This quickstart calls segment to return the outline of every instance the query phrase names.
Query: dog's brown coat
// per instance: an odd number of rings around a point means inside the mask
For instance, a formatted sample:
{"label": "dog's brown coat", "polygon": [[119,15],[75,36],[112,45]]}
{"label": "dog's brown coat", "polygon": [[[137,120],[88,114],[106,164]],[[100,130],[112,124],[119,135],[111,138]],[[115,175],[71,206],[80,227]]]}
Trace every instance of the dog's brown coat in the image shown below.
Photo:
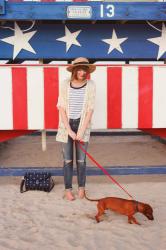
{"label": "dog's brown coat", "polygon": [[94,199],[96,200],[90,199],[88,198],[86,194],[85,193],[85,198],[90,201],[94,201],[98,202],[97,205],[98,212],[96,216],[95,217],[97,222],[100,222],[99,217],[104,214],[105,210],[109,209],[115,212],[128,216],[128,223],[134,223],[140,225],[140,224],[135,218],[133,215],[138,212],[142,213],[144,215],[150,220],[154,220],[152,207],[148,204],[147,204],[133,200],[129,200],[115,197],[108,197],[100,199]]}

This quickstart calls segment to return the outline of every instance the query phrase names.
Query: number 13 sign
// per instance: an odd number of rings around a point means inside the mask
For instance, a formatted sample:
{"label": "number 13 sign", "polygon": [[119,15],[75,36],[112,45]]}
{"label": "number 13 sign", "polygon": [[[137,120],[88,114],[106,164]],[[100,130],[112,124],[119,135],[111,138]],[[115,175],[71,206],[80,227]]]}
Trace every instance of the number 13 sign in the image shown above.
{"label": "number 13 sign", "polygon": [[101,4],[100,7],[100,16],[101,18],[105,17],[109,17],[109,18],[114,16],[115,14],[115,9],[114,5],[108,4],[109,5],[105,5]]}

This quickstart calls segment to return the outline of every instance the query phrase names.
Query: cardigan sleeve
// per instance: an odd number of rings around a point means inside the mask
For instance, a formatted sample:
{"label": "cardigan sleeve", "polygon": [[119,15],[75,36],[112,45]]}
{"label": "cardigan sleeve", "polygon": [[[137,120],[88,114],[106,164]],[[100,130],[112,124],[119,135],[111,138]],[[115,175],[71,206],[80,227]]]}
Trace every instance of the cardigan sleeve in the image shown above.
{"label": "cardigan sleeve", "polygon": [[95,107],[95,103],[96,93],[96,86],[94,82],[92,82],[89,90],[89,95],[88,102],[87,111],[93,111]]}
{"label": "cardigan sleeve", "polygon": [[65,85],[63,82],[61,85],[60,83],[59,92],[58,101],[56,107],[57,105],[57,108],[61,107],[65,108]]}

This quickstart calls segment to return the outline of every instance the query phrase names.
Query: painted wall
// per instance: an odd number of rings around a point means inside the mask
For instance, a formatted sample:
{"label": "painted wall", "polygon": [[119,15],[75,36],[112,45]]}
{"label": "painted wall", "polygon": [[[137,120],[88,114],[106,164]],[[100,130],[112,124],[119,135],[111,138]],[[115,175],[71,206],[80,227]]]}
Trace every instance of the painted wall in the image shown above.
{"label": "painted wall", "polygon": [[[96,82],[96,99],[95,110],[93,118],[93,129],[129,128],[166,128],[166,114],[165,110],[166,104],[166,65],[160,65],[155,66],[147,65],[138,66],[134,65],[111,65],[105,66],[97,66],[96,71],[90,77]],[[0,123],[0,130],[54,129],[58,127],[58,111],[56,107],[58,97],[59,85],[67,78],[71,75],[65,70],[66,66],[41,66],[21,66],[0,66],[0,112],[1,116]]]}

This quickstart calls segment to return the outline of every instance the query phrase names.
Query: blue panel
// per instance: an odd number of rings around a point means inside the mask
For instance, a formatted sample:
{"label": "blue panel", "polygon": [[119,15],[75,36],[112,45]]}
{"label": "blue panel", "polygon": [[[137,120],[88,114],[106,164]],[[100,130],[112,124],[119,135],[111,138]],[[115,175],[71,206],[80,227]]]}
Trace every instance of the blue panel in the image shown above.
{"label": "blue panel", "polygon": [[[166,166],[127,166],[123,167],[121,166],[117,166],[115,167],[104,167],[110,175],[141,175],[166,174]],[[28,171],[48,171],[52,173],[52,175],[57,176],[63,176],[63,169],[60,167],[53,168],[45,167],[37,167],[39,168],[31,167],[27,168],[29,167],[23,168],[25,167],[19,168],[14,167],[12,168],[6,168],[0,167],[0,176],[24,176],[25,172]],[[104,174],[99,168],[95,167],[87,167],[87,176],[92,176],[96,175],[96,176],[100,175],[104,175]],[[74,175],[76,175],[76,170],[74,170]]]}
{"label": "blue panel", "polygon": [[[4,14],[5,12],[5,0],[0,0],[0,15]],[[0,17],[1,19],[1,16]]]}
{"label": "blue panel", "polygon": [[99,2],[78,3],[66,2],[45,3],[35,2],[13,3],[6,2],[6,14],[0,18],[2,19],[19,20],[33,20],[31,19],[38,20],[64,20],[73,19],[66,14],[68,13],[67,8],[69,6],[89,6],[91,9],[92,15],[85,17],[75,17],[74,19],[103,20],[162,20],[162,21],[166,20],[166,3],[162,3],[134,2],[133,3],[129,2],[122,3],[115,2],[111,3],[109,2],[105,3]]}
{"label": "blue panel", "polygon": [[[147,23],[141,24],[134,24],[128,23],[126,24],[65,24],[40,24],[34,26],[33,29],[27,32],[37,31],[29,41],[36,54],[23,49],[22,48],[16,58],[19,59],[37,59],[41,58],[46,59],[68,59],[83,56],[95,59],[105,59],[109,60],[116,59],[120,60],[135,59],[148,59],[153,60],[157,59],[159,48],[159,46],[146,39],[160,37],[162,32],[156,30],[148,25]],[[13,45],[1,40],[13,36],[15,31],[0,28],[0,59],[11,59],[13,56]],[[57,39],[65,36],[65,25],[72,34],[77,31],[81,31],[77,37],[77,40],[81,46],[73,45],[66,51],[66,43],[58,40]],[[118,39],[125,38],[127,39],[120,44],[123,53],[114,48],[109,54],[109,46],[111,46],[102,40],[112,38],[113,30],[114,30]],[[21,30],[27,29],[27,24],[25,28],[19,21],[19,24]],[[164,50],[161,59],[166,59],[166,54]],[[162,29],[161,24],[155,26],[160,30]],[[9,26],[6,22],[5,26]],[[32,23],[28,23],[30,27]]]}

